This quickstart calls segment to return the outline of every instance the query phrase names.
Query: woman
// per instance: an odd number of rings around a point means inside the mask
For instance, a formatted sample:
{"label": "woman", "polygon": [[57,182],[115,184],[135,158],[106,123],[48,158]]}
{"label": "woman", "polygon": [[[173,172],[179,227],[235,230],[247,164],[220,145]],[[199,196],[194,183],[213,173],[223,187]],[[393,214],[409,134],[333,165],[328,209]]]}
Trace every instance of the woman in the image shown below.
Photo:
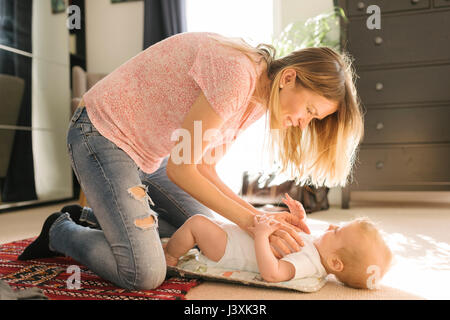
{"label": "woman", "polygon": [[[184,33],[169,38],[145,50],[121,66],[97,84],[83,96],[83,103],[74,114],[68,133],[68,146],[73,168],[92,208],[83,210],[81,219],[74,213],[55,213],[47,219],[37,240],[28,247],[20,258],[26,259],[65,254],[85,265],[98,275],[126,289],[142,290],[158,287],[165,279],[166,265],[157,227],[164,236],[169,236],[191,216],[197,214],[210,215],[212,210],[235,223],[251,234],[248,228],[253,225],[254,215],[264,214],[240,198],[221,181],[214,167],[226,151],[222,148],[233,142],[239,133],[266,113],[269,117],[272,145],[285,171],[302,182],[329,185],[345,185],[363,129],[362,117],[355,90],[352,71],[346,57],[326,48],[308,48],[276,60],[273,46],[263,45],[253,48],[245,43],[210,33]],[[294,216],[285,212],[272,214],[284,225],[271,239],[272,250],[280,256],[301,249],[302,241],[295,231],[301,229],[309,233],[302,216]],[[102,229],[79,226],[80,220],[97,223]]]}

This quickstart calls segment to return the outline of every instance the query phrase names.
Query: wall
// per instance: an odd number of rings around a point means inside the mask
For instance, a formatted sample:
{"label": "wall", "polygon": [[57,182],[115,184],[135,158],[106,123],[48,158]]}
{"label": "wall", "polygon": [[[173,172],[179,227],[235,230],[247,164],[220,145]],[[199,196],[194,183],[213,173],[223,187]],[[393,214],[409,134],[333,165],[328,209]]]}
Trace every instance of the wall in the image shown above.
{"label": "wall", "polygon": [[278,34],[289,24],[300,20],[303,21],[309,18],[317,15],[322,13],[331,11],[333,7],[333,0],[316,0],[312,1],[308,0],[274,0],[274,33]]}
{"label": "wall", "polygon": [[89,72],[102,73],[109,73],[131,58],[141,52],[143,48],[144,16],[144,1],[138,1],[126,3],[112,4],[110,0],[86,0],[86,23],[87,69]]}

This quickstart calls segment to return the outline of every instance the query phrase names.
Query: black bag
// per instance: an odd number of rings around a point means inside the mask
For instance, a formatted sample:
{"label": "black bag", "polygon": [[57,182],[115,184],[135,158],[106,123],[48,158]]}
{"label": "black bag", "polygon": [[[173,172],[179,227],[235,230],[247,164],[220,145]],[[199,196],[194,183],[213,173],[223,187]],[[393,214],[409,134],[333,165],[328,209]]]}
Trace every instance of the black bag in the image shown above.
{"label": "black bag", "polygon": [[312,186],[304,186],[296,185],[295,181],[289,180],[277,184],[273,183],[276,176],[275,172],[267,174],[262,172],[252,173],[246,171],[243,175],[243,181],[241,190],[238,194],[246,201],[255,206],[259,206],[270,205],[287,207],[282,201],[286,192],[295,200],[301,202],[306,212],[309,213],[329,209],[328,194],[330,188],[324,187],[316,188]]}

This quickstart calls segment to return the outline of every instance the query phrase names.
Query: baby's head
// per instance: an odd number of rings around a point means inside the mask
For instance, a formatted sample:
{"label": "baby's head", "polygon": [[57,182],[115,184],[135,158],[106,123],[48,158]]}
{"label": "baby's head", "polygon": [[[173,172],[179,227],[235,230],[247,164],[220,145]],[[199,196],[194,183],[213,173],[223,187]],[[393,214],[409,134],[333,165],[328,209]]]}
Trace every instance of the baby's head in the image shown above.
{"label": "baby's head", "polygon": [[334,274],[338,280],[351,287],[356,288],[372,288],[373,284],[372,280],[378,283],[390,267],[392,259],[392,254],[376,227],[368,218],[359,218],[340,226],[330,225],[327,231],[319,238],[314,242],[320,254],[322,263],[328,273]]}

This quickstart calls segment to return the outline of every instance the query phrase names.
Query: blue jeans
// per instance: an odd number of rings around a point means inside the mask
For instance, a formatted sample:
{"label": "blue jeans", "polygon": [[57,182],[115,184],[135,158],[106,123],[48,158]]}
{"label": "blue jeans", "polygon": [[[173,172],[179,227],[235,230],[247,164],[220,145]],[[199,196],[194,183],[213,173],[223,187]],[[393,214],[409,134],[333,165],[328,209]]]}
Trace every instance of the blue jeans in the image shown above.
{"label": "blue jeans", "polygon": [[[191,215],[200,214],[213,217],[211,210],[200,203],[168,179],[166,172],[167,157],[158,170],[150,174],[143,173],[131,158],[121,149],[100,134],[91,122],[85,108],[78,108],[72,118],[67,136],[68,149],[74,171],[91,208],[83,208],[81,220],[87,221],[93,228],[84,227],[75,224],[67,213],[59,217],[52,226],[49,232],[51,250],[70,256],[104,279],[109,281],[122,288],[133,290],[148,290],[156,288],[164,281],[166,274],[166,265],[160,237],[170,237]],[[147,197],[138,198],[130,189],[138,187],[147,191]],[[138,223],[145,220],[151,216],[156,220],[153,225]]]}

